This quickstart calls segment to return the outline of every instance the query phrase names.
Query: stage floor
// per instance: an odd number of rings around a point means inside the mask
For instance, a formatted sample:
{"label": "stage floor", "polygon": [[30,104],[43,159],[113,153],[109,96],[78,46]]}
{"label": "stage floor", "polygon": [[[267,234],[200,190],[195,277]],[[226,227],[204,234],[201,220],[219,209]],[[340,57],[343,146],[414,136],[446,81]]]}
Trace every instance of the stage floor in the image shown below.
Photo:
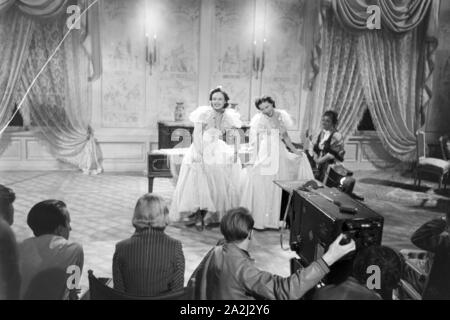
{"label": "stage floor", "polygon": [[[26,223],[27,213],[34,204],[45,199],[57,199],[65,201],[71,215],[72,232],[69,238],[80,243],[84,246],[85,262],[81,284],[84,292],[87,287],[87,271],[91,268],[98,277],[112,277],[112,259],[116,243],[130,236],[134,232],[130,221],[137,198],[147,192],[147,178],[142,174],[133,173],[125,174],[104,174],[96,176],[87,176],[77,172],[18,172],[0,173],[0,183],[12,188],[16,193],[14,231],[19,242],[33,235]],[[415,247],[409,241],[410,234],[423,223],[430,219],[441,216],[448,206],[450,200],[447,194],[437,194],[428,187],[437,188],[436,184],[430,183],[419,191],[412,188],[412,179],[394,172],[384,171],[380,172],[357,172],[357,192],[365,196],[367,205],[385,217],[385,224],[383,236],[383,244],[399,249]],[[251,251],[257,265],[265,270],[285,276],[289,275],[289,258],[296,256],[293,252],[281,250],[278,231],[256,232],[254,244]],[[205,254],[221,237],[219,229],[207,230],[199,233],[196,229],[172,226],[167,228],[168,234],[182,241],[186,262],[185,283]],[[155,179],[154,192],[164,197],[169,203],[174,187],[169,179]]]}

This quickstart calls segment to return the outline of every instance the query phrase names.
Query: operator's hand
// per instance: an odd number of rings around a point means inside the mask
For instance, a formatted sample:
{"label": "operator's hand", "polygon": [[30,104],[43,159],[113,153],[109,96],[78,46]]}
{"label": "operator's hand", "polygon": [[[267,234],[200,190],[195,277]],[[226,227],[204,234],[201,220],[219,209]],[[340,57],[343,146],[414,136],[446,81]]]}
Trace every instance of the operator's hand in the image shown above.
{"label": "operator's hand", "polygon": [[347,254],[355,250],[356,249],[356,245],[353,239],[349,239],[351,240],[346,244],[339,244],[342,240],[346,241],[344,234],[340,234],[334,242],[330,245],[328,250],[322,257],[322,259],[326,262],[328,266],[332,265]]}

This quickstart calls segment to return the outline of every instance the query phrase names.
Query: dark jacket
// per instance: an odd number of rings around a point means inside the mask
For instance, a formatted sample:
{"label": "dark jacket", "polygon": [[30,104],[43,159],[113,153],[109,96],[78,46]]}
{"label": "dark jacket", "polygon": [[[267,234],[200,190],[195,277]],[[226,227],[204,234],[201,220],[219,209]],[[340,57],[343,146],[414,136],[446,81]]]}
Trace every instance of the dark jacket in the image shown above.
{"label": "dark jacket", "polygon": [[[230,243],[226,243],[211,250],[194,273],[195,282],[196,288],[196,299],[219,300],[242,300],[269,299],[273,300],[300,299],[304,294],[315,286],[330,270],[322,259],[312,263],[308,268],[298,271],[289,277],[283,277],[266,272],[257,268],[247,252],[241,249],[234,244]],[[191,279],[191,284],[194,279]]]}
{"label": "dark jacket", "polygon": [[369,289],[361,284],[353,277],[349,277],[347,280],[337,285],[329,285],[320,289],[316,291],[313,297],[313,300],[382,300],[381,296],[374,291]]}
{"label": "dark jacket", "polygon": [[334,159],[327,162],[328,163],[317,164],[317,168],[316,179],[323,182],[329,165],[334,164],[336,160],[340,162],[344,162],[345,150],[344,148],[345,144],[343,137],[338,131],[333,131],[323,145],[323,149],[320,148],[320,143],[325,132],[321,131],[316,140],[314,144],[313,149],[314,153],[319,157],[323,157],[327,154],[333,155]]}
{"label": "dark jacket", "polygon": [[136,232],[131,238],[117,243],[113,261],[113,276],[114,288],[132,295],[145,296],[155,296],[182,289],[184,284],[185,259],[183,254],[181,242],[172,238],[165,234],[163,230],[153,229],[150,228],[143,231]]}
{"label": "dark jacket", "polygon": [[428,281],[423,294],[423,299],[428,300],[450,300],[450,237],[446,221],[442,219],[438,219],[429,222],[420,227],[412,236],[411,241],[418,247],[424,250],[434,253],[434,261],[429,276]]}

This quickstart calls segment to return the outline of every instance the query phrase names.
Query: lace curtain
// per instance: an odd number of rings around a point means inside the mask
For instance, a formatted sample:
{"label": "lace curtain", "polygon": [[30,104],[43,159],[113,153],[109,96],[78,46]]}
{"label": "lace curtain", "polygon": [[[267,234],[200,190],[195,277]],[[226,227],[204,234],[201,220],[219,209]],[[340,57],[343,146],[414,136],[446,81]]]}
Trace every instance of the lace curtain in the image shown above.
{"label": "lace curtain", "polygon": [[[33,128],[42,142],[46,144],[57,159],[73,164],[86,173],[98,173],[102,171],[100,160],[100,151],[95,141],[93,131],[90,126],[91,116],[91,106],[88,80],[95,80],[101,71],[98,30],[87,30],[88,22],[90,27],[98,28],[98,6],[94,6],[89,12],[88,19],[84,19],[81,30],[72,30],[58,50],[58,46],[68,31],[66,24],[66,16],[61,14],[69,3],[77,3],[86,6],[91,2],[85,0],[75,1],[59,0],[53,1],[41,0],[37,1],[25,0],[0,0],[0,10],[9,10],[3,14],[15,28],[0,24],[0,40],[7,45],[1,49],[17,60],[10,64],[3,63],[0,72],[0,85],[5,83],[10,90],[5,90],[0,111],[0,124],[6,125],[11,115],[12,102],[21,101],[30,87],[31,88],[22,107],[29,109]],[[33,85],[33,80],[55,51],[55,55],[49,61],[42,73]],[[86,50],[86,40],[93,41],[89,47],[96,50]],[[0,152],[2,151],[7,142],[1,141]],[[5,77],[9,73],[15,76]],[[19,54],[21,49],[23,54]]]}
{"label": "lace curtain", "polygon": [[[100,152],[95,140],[90,124],[91,116],[90,87],[88,81],[88,60],[80,45],[80,33],[72,32],[62,44],[30,91],[24,106],[30,110],[32,127],[37,130],[38,134],[58,159],[74,165],[86,173],[100,173],[102,170],[100,162]],[[30,53],[22,74],[19,92],[23,92],[29,88],[35,76],[60,43],[66,31],[64,18],[47,22],[38,22],[35,26],[39,32],[35,32],[30,45]]]}
{"label": "lace curtain", "polygon": [[[23,69],[24,63],[28,55],[28,48],[32,33],[32,22],[18,12],[14,11],[9,13],[0,13],[0,55],[1,59],[0,70],[0,129],[4,128],[7,124],[12,114],[14,105],[14,91]],[[0,155],[9,142],[6,136],[0,134]],[[4,3],[0,2],[0,8],[5,7]]]}

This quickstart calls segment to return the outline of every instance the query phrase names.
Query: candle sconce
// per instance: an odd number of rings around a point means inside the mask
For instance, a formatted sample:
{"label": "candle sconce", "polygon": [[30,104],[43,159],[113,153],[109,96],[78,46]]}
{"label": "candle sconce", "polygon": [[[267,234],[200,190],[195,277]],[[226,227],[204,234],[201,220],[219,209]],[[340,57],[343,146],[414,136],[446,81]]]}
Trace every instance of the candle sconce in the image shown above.
{"label": "candle sconce", "polygon": [[146,61],[149,65],[150,69],[150,75],[152,75],[153,69],[155,66],[157,62],[157,38],[155,34],[153,37],[153,41],[152,48],[150,48],[149,38],[147,34],[146,37]]}
{"label": "candle sconce", "polygon": [[265,68],[265,51],[266,39],[264,39],[263,42],[262,49],[262,53],[260,57],[256,55],[257,49],[257,43],[255,40],[253,46],[253,51],[252,66],[253,70],[256,75],[256,79],[258,79],[260,73],[261,73],[261,75]]}

